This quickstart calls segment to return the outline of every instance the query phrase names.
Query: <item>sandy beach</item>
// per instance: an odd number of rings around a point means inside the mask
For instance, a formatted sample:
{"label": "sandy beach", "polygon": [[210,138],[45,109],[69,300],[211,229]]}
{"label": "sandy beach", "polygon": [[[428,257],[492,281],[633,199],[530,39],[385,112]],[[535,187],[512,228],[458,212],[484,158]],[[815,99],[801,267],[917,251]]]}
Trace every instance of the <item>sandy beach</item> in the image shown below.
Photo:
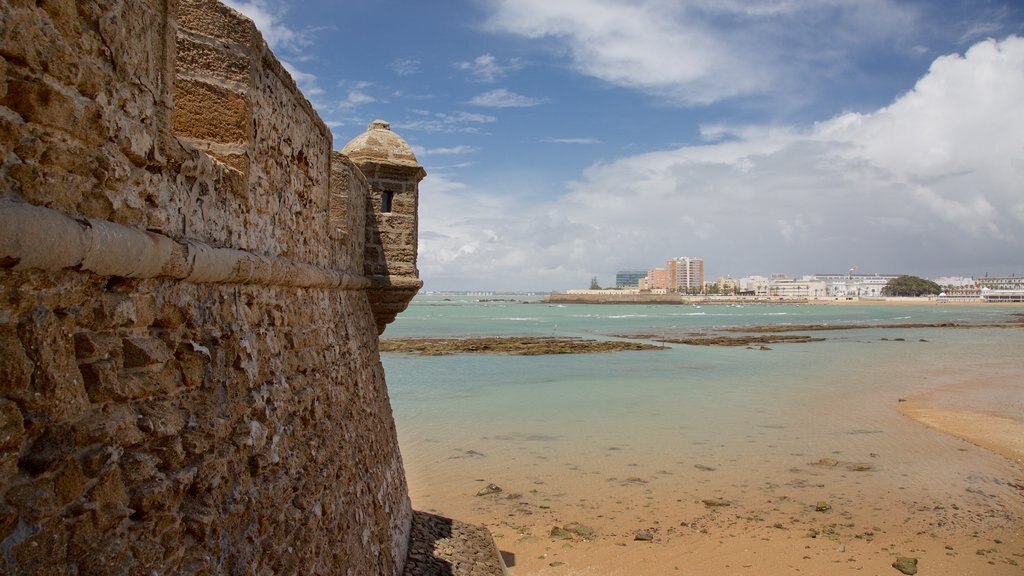
{"label": "sandy beach", "polygon": [[[881,423],[901,436],[872,448],[872,430],[850,431],[868,438],[867,452],[848,453],[847,449],[791,455],[793,462],[759,466],[759,475],[751,478],[749,465],[714,461],[712,450],[702,462],[647,460],[610,447],[602,462],[569,459],[568,465],[554,463],[560,458],[540,447],[531,455],[506,454],[507,462],[496,467],[481,465],[485,442],[462,458],[452,458],[444,474],[475,479],[471,484],[450,483],[411,472],[411,492],[415,508],[446,513],[489,528],[513,576],[536,575],[757,574],[901,574],[891,565],[900,557],[916,558],[921,575],[1024,575],[1024,425],[1016,406],[985,406],[985,385],[1012,393],[1012,386],[972,380],[903,399],[895,393],[883,410]],[[955,468],[965,471],[956,483],[931,483],[918,477],[902,482],[900,449],[913,452],[916,461],[934,462],[935,470]],[[502,491],[476,496],[493,482]]]}

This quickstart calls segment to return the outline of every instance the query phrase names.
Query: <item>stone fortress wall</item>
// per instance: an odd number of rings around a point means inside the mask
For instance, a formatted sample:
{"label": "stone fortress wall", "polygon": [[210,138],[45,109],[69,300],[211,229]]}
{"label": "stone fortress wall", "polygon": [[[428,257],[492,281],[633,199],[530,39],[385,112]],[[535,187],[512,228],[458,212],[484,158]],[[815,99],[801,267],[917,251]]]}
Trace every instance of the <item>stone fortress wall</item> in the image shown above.
{"label": "stone fortress wall", "polygon": [[212,0],[1,1],[0,6],[0,574],[394,574],[402,572],[413,518],[377,345],[377,335],[421,286],[415,266],[417,183],[425,174],[401,140],[379,123],[340,153],[332,151],[332,136],[248,19]]}

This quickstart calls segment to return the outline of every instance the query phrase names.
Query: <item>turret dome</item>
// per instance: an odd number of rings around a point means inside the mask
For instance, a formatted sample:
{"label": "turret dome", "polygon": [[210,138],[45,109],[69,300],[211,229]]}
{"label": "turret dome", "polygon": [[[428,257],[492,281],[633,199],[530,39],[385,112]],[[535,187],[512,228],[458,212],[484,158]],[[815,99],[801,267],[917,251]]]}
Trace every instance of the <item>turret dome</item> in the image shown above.
{"label": "turret dome", "polygon": [[372,121],[365,132],[355,137],[344,146],[341,151],[356,163],[366,162],[385,163],[411,167],[422,168],[418,162],[411,148],[405,140],[392,131],[388,122],[381,120]]}

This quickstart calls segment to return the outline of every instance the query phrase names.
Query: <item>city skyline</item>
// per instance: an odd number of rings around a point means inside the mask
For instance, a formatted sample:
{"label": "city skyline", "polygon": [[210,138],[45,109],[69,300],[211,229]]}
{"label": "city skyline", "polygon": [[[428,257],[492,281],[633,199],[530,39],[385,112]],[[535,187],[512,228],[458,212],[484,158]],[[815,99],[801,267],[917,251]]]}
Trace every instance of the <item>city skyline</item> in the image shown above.
{"label": "city skyline", "polygon": [[278,0],[229,0],[229,4],[251,16],[333,132],[336,149],[379,117],[410,143],[428,174],[422,184],[419,269],[427,289],[565,289],[642,259],[655,246],[677,246],[715,263],[707,272],[746,275],[764,268],[794,274],[807,270],[898,270],[925,277],[957,271],[964,275],[1007,274],[1024,268],[1024,106],[1024,6],[993,1],[744,2],[738,3],[578,0],[558,4],[533,0],[463,0],[439,6],[383,0],[336,3],[317,0],[298,5]]}

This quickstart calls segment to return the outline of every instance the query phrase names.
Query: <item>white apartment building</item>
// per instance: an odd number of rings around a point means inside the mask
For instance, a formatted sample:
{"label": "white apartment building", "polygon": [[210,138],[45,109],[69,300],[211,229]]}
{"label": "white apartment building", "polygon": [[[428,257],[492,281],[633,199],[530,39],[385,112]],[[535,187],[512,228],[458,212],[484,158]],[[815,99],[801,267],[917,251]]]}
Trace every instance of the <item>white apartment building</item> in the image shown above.
{"label": "white apartment building", "polygon": [[792,299],[816,299],[826,297],[827,293],[826,283],[822,280],[794,279],[777,279],[756,286],[755,293],[758,297]]}

